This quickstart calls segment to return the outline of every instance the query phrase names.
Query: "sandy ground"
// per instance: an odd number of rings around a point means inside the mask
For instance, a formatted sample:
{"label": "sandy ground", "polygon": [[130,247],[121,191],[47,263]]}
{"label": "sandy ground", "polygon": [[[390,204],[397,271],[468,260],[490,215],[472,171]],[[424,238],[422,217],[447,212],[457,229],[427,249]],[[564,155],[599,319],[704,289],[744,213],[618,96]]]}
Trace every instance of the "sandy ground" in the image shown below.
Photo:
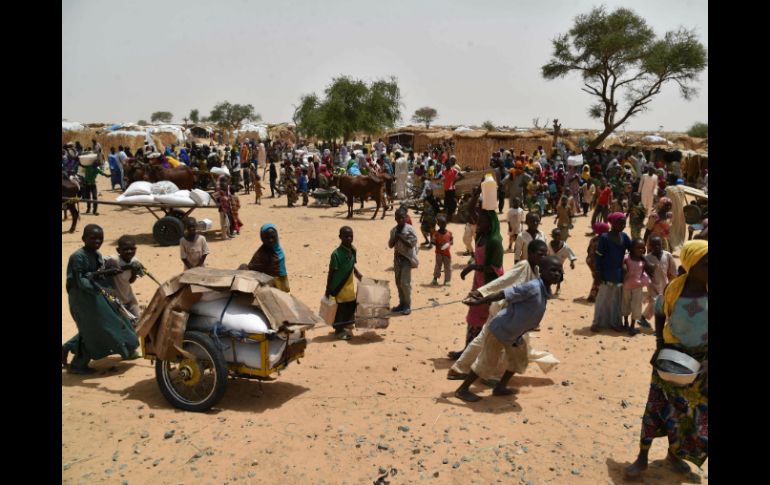
{"label": "sandy ground", "polygon": [[[579,258],[575,271],[566,265],[561,297],[550,302],[540,332],[532,335],[533,346],[553,352],[563,363],[546,376],[534,365],[510,382],[521,391],[512,397],[493,397],[489,388],[479,383],[473,388],[484,397],[478,404],[466,404],[452,396],[459,382],[446,380],[447,351],[461,348],[464,339],[466,306],[456,304],[430,309],[431,301],[446,302],[463,298],[471,287],[470,277],[461,282],[458,272],[466,258],[453,255],[454,277],[451,288],[431,288],[434,252],[420,251],[421,266],[413,272],[413,314],[391,319],[389,329],[357,334],[348,342],[333,340],[329,326],[309,330],[306,357],[291,365],[271,382],[230,380],[223,400],[207,414],[181,412],[165,402],[156,383],[153,367],[148,360],[122,362],[115,356],[91,364],[100,372],[86,377],[62,373],[62,462],[64,483],[291,483],[368,484],[387,471],[391,483],[622,483],[622,468],[636,456],[641,416],[646,401],[654,339],[651,335],[592,334],[589,329],[594,308],[571,301],[588,293],[591,279],[585,263],[587,218],[579,217],[569,243]],[[235,240],[221,241],[213,230],[206,235],[211,249],[207,266],[232,269],[249,259],[258,246],[258,228],[267,221],[277,224],[286,253],[292,293],[315,309],[324,289],[329,255],[338,243],[337,230],[344,224],[352,225],[363,275],[392,281],[392,251],[387,248],[388,231],[394,224],[392,212],[383,220],[369,221],[371,211],[346,222],[341,208],[285,208],[285,199],[265,199],[259,207],[250,196],[241,195],[244,230]],[[178,247],[157,247],[150,236],[154,218],[144,209],[101,206],[99,216],[83,215],[82,223],[98,223],[106,230],[102,254],[114,254],[117,237],[129,233],[138,239],[138,258],[162,281],[182,271]],[[666,439],[655,440],[645,483],[708,483],[708,464],[688,477],[676,476],[665,465]],[[62,233],[62,342],[77,330],[68,309],[64,282],[68,256],[80,246],[81,223],[77,234]],[[157,286],[147,277],[134,284],[141,305],[148,303]],[[119,194],[108,190],[108,178],[99,178],[102,199],[112,200]],[[219,228],[216,210],[201,208],[192,215],[211,218]],[[459,252],[463,225],[450,224],[457,243],[453,249]],[[548,216],[541,229],[550,232],[555,221]],[[513,254],[505,254],[505,268],[512,266]]]}

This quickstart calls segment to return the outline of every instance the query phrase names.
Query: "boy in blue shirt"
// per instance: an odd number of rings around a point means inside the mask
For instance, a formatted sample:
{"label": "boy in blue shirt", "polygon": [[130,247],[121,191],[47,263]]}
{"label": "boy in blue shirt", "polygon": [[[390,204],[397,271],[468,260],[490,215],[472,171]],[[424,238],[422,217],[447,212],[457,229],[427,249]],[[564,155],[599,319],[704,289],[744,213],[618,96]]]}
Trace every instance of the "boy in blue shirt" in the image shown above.
{"label": "boy in blue shirt", "polygon": [[303,201],[303,206],[308,206],[308,184],[309,186],[308,170],[303,167],[299,181],[299,185],[298,190],[302,195]]}
{"label": "boy in blue shirt", "polygon": [[507,383],[514,373],[515,363],[515,356],[512,349],[519,344],[522,335],[537,328],[540,324],[545,313],[547,299],[551,297],[550,286],[563,280],[563,270],[560,258],[553,256],[546,256],[541,259],[539,266],[540,277],[521,284],[511,286],[497,293],[481,298],[470,297],[463,302],[470,306],[487,304],[504,299],[508,302],[508,306],[502,310],[488,323],[489,331],[482,344],[481,352],[472,366],[468,376],[456,391],[455,396],[467,402],[477,402],[482,398],[468,390],[479,374],[488,375],[490,370],[495,368],[502,352],[508,364],[505,372],[493,390],[493,395],[502,396],[513,394],[516,390],[507,388]]}

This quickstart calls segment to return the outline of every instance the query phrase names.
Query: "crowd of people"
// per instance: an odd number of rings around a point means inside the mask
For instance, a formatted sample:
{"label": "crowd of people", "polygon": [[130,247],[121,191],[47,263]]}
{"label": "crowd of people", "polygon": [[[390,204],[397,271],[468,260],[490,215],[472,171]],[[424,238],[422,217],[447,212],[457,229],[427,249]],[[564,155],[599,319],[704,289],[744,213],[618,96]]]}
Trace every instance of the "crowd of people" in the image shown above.
{"label": "crowd of people", "polygon": [[[460,273],[461,281],[471,274],[464,347],[447,355],[454,362],[446,378],[463,381],[454,395],[469,403],[481,399],[469,387],[479,378],[493,386],[493,395],[504,396],[517,391],[507,386],[515,373],[523,373],[533,356],[545,354],[530,348],[527,333],[537,329],[545,314],[548,300],[559,293],[567,260],[573,270],[578,259],[569,245],[575,218],[592,216],[586,264],[593,275],[589,296],[580,302],[595,305],[591,331],[611,330],[636,335],[645,327],[657,337],[657,351],[672,347],[697,359],[705,370],[689,387],[675,387],[654,372],[643,420],[639,457],[625,472],[636,477],[647,467],[647,455],[653,437],[669,436],[669,460],[680,472],[688,469],[684,459],[700,466],[707,457],[708,243],[707,218],[696,228],[701,231],[682,247],[678,268],[668,240],[672,205],[665,193],[667,185],[683,183],[674,166],[648,162],[642,152],[594,152],[581,168],[563,163],[570,154],[554,150],[549,157],[541,146],[531,155],[502,148],[491,156],[489,166],[497,182],[497,208],[482,208],[478,187],[463,204],[467,222],[462,242],[470,259]],[[285,191],[289,208],[313,190],[327,188],[335,175],[367,176],[385,172],[394,177],[400,199],[418,199],[419,223],[425,246],[436,248],[432,285],[451,285],[453,233],[447,228],[457,208],[456,182],[464,177],[457,159],[446,149],[416,155],[401,146],[388,146],[380,139],[370,147],[350,151],[346,145],[325,147],[315,154],[292,144],[248,142],[225,147],[223,155],[215,147],[187,145],[178,152],[170,146],[160,155],[162,164],[182,163],[203,171],[225,166],[229,173],[218,176],[214,187],[224,239],[238,234],[240,227],[238,191],[255,191],[257,204],[261,196],[259,169],[269,173],[271,198]],[[142,274],[133,239],[125,235],[118,240],[117,256],[106,262],[98,251],[104,238],[102,228],[90,223],[83,231],[84,246],[70,257],[66,274],[70,310],[80,332],[62,347],[62,364],[68,366],[68,352],[75,355],[68,369],[74,373],[93,373],[88,361],[117,353],[126,359],[137,358],[138,341],[129,320],[107,304],[107,293],[139,313],[130,285]],[[340,245],[331,254],[324,294],[338,303],[332,330],[339,340],[351,339],[356,307],[355,279],[361,280],[352,228],[344,226],[339,229]],[[409,315],[412,311],[412,270],[419,266],[418,247],[420,239],[405,204],[395,211],[395,225],[389,232],[388,247],[393,249],[393,266],[398,302],[390,315]],[[259,231],[262,244],[243,268],[272,275],[276,288],[290,292],[286,260],[275,224],[264,224]],[[209,248],[194,219],[186,218],[180,248],[183,269],[204,266]],[[109,163],[112,185],[125,189],[124,168],[134,159],[155,153],[151,146],[132,155],[125,147],[110,148]],[[109,176],[97,164],[85,171],[84,189],[95,200],[95,176]],[[62,171],[71,173],[82,146],[63,149]],[[549,240],[539,227],[544,216],[553,215],[555,226]],[[503,264],[504,234],[508,235],[507,251],[514,253],[514,266],[507,271]],[[429,181],[444,183],[444,204],[432,195]],[[504,362],[503,375],[497,377],[498,362]],[[506,199],[510,203],[501,228]],[[93,151],[102,153],[95,139]]]}

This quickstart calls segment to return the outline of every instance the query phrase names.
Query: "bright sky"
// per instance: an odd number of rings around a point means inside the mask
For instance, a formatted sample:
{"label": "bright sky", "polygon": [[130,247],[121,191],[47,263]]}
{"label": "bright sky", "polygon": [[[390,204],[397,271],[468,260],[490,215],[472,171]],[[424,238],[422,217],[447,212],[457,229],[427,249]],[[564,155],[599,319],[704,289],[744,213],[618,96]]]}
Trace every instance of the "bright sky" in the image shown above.
{"label": "bright sky", "polygon": [[[176,123],[196,107],[204,117],[217,102],[251,103],[267,122],[290,121],[300,95],[315,92],[321,96],[333,77],[345,74],[368,81],[393,74],[398,80],[403,97],[402,122],[409,122],[416,108],[427,105],[438,109],[438,124],[480,124],[487,119],[498,125],[531,126],[533,118],[558,119],[564,128],[601,128],[586,112],[592,98],[581,90],[578,74],[556,81],[544,81],[539,68],[549,60],[554,36],[568,31],[576,15],[587,12],[600,2],[589,0],[414,0],[321,0],[250,1],[246,0],[124,0],[120,1],[62,0],[62,117],[75,122],[134,122],[149,118],[153,111],[172,111]],[[677,87],[666,85],[646,112],[631,119],[625,129],[683,131],[697,121],[708,122],[708,70],[700,75],[698,97],[689,102],[680,98]],[[708,0],[605,0],[607,8],[630,7],[643,17],[659,36],[680,26],[694,28],[708,50]]]}

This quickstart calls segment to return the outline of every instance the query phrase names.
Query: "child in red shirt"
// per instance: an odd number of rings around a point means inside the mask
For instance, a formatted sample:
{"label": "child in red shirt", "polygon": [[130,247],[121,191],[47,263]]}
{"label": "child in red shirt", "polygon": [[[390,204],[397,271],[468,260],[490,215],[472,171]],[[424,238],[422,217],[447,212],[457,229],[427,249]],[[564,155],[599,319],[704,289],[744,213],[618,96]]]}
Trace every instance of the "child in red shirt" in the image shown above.
{"label": "child in red shirt", "polygon": [[592,218],[591,224],[593,225],[598,219],[603,222],[607,222],[607,217],[609,213],[609,208],[612,198],[612,189],[607,184],[607,180],[602,178],[597,196],[597,203]]}
{"label": "child in red shirt", "polygon": [[439,229],[433,234],[433,241],[435,245],[435,250],[436,260],[434,268],[434,277],[431,284],[437,286],[438,284],[438,277],[440,277],[442,265],[444,269],[444,286],[449,286],[451,279],[451,246],[453,243],[453,237],[451,232],[446,229],[447,223],[446,215],[441,214],[437,218],[437,222]]}

